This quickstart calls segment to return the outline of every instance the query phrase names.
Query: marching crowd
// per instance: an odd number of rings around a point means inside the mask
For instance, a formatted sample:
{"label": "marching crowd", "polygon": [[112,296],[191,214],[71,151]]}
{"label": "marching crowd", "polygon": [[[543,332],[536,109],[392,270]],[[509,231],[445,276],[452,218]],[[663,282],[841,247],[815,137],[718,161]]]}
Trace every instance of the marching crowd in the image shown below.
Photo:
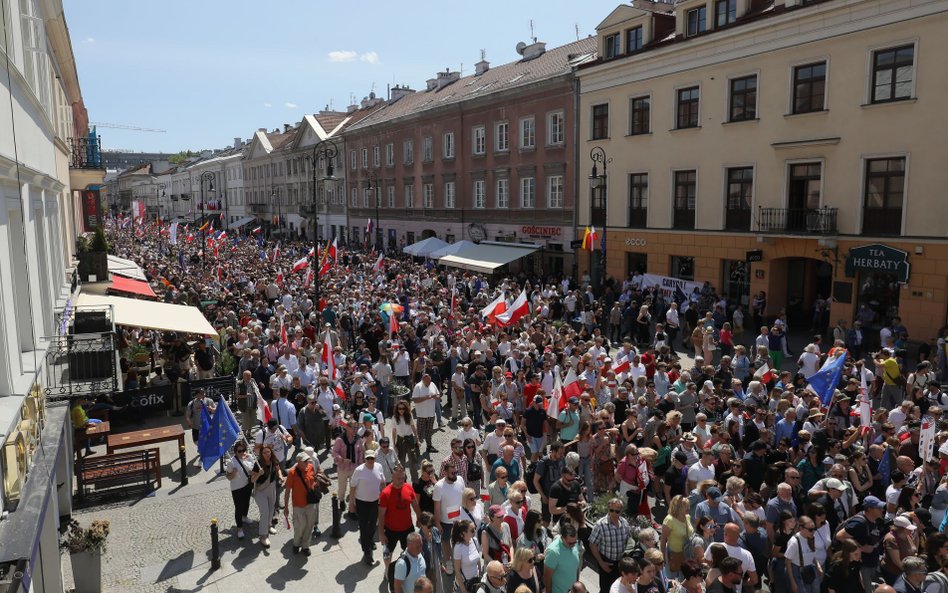
{"label": "marching crowd", "polygon": [[[766,586],[775,593],[857,592],[948,593],[948,476],[948,424],[944,424],[945,331],[916,365],[907,363],[898,318],[887,321],[878,340],[860,325],[828,327],[799,353],[790,352],[788,319],[765,317],[761,293],[746,313],[709,286],[675,302],[632,278],[596,286],[563,278],[521,276],[497,280],[401,259],[294,243],[278,245],[251,236],[171,243],[159,228],[136,232],[116,227],[109,232],[114,252],[139,262],[164,301],[201,306],[220,334],[220,351],[175,336],[126,328],[124,343],[153,350],[156,371],[133,384],[233,375],[237,384],[234,400],[245,432],[227,466],[238,538],[243,538],[251,500],[259,507],[258,544],[266,548],[280,521],[293,527],[293,553],[308,555],[313,538],[320,537],[319,499],[334,493],[358,528],[364,563],[372,565],[379,550],[391,592],[456,590],[461,593],[586,593],[578,574],[585,565],[596,569],[601,593],[748,593]],[[184,410],[192,428],[208,402],[199,394]],[[439,451],[431,440],[435,431],[450,431],[450,451]],[[839,366],[834,384],[814,390],[815,377]],[[527,314],[511,318],[504,307],[515,306],[525,297]]]}

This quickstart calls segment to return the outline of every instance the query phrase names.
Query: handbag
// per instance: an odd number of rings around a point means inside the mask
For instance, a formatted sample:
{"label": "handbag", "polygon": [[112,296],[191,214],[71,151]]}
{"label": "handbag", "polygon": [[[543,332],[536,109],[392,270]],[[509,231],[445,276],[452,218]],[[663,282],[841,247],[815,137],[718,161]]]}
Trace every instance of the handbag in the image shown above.
{"label": "handbag", "polygon": [[814,583],[817,577],[817,571],[816,564],[811,564],[805,565],[804,563],[802,551],[804,543],[802,539],[798,536],[796,536],[798,541],[798,551],[800,562],[800,569],[803,582],[808,585]]}
{"label": "handbag", "polygon": [[316,474],[316,484],[321,494],[325,495],[329,493],[332,483],[330,478],[322,471],[318,471]]}

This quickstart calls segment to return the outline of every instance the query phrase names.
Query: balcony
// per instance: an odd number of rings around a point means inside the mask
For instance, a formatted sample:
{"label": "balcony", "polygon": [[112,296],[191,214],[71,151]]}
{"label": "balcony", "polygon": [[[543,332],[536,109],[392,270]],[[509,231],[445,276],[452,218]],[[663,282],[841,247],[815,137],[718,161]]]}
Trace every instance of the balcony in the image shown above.
{"label": "balcony", "polygon": [[111,307],[82,307],[77,310],[68,308],[58,316],[58,334],[49,338],[50,342],[45,359],[47,374],[46,393],[50,401],[66,400],[82,395],[92,395],[117,391],[119,370],[117,363],[116,350],[117,346]]}
{"label": "balcony", "polygon": [[268,211],[268,205],[264,203],[250,203],[250,212],[254,214],[266,214]]}
{"label": "balcony", "polygon": [[70,169],[100,170],[104,169],[101,156],[101,138],[97,137],[92,138],[84,137],[78,138],[69,138],[68,142],[71,154],[70,163]]}
{"label": "balcony", "polygon": [[760,232],[785,233],[811,235],[834,235],[838,233],[837,224],[838,208],[800,209],[778,208],[765,208],[761,207],[759,211],[758,228]]}
{"label": "balcony", "polygon": [[629,208],[628,228],[634,228],[643,229],[647,227],[647,208]]}
{"label": "balcony", "polygon": [[751,210],[748,208],[740,208],[736,209],[727,209],[725,219],[725,230],[740,231],[746,232],[750,231],[751,223]]}
{"label": "balcony", "polygon": [[695,226],[695,210],[687,208],[674,208],[673,224],[673,228],[677,229],[694,230]]}

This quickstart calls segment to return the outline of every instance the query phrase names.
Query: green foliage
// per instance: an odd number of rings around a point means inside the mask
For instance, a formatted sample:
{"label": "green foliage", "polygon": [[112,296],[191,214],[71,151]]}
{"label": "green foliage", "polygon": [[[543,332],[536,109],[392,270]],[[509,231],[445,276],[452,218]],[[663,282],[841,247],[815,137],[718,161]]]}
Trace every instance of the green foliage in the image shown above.
{"label": "green foliage", "polygon": [[90,248],[90,243],[88,238],[84,235],[79,235],[76,239],[75,245],[76,253],[79,254],[89,252]]}
{"label": "green foliage", "polygon": [[109,250],[109,245],[103,227],[99,226],[96,230],[90,246],[90,250],[98,252],[107,251]]}
{"label": "green foliage", "polygon": [[61,541],[61,548],[69,550],[72,553],[78,553],[88,551],[97,550],[104,553],[106,549],[106,541],[110,531],[110,524],[108,520],[96,520],[92,522],[90,527],[84,528],[74,519],[69,522],[67,530]]}
{"label": "green foliage", "polygon": [[186,150],[175,154],[168,158],[169,163],[176,165],[180,165],[190,157],[196,155],[192,151]]}

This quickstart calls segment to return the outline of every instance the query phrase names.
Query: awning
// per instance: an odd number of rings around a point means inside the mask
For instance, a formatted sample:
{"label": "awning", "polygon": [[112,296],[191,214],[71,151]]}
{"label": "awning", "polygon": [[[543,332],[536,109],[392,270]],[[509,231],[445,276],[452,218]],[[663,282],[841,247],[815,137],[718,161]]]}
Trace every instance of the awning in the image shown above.
{"label": "awning", "polygon": [[418,257],[430,257],[431,253],[447,246],[447,243],[435,237],[430,237],[417,242],[403,248],[403,252],[410,255]]}
{"label": "awning", "polygon": [[108,255],[108,271],[113,274],[118,274],[130,278],[142,281],[148,281],[140,266],[133,261],[112,255]]}
{"label": "awning", "polygon": [[249,217],[244,217],[236,221],[228,226],[229,229],[236,229],[241,227],[255,220],[256,217],[251,216]]}
{"label": "awning", "polygon": [[112,283],[108,290],[139,295],[157,299],[157,296],[148,283],[142,281],[124,277],[119,275],[113,275],[111,281]]}
{"label": "awning", "polygon": [[100,307],[112,306],[115,324],[126,326],[211,336],[217,339],[218,333],[197,307],[125,298],[114,296],[103,296],[81,293],[77,302],[78,307]]}
{"label": "awning", "polygon": [[476,246],[476,244],[470,241],[462,240],[448,245],[431,253],[429,257],[434,259],[438,259],[448,255],[453,255],[461,252]]}
{"label": "awning", "polygon": [[483,242],[456,254],[444,256],[438,260],[440,264],[482,273],[493,273],[497,268],[531,254],[539,249],[540,245],[530,244],[510,244],[490,242]]}

